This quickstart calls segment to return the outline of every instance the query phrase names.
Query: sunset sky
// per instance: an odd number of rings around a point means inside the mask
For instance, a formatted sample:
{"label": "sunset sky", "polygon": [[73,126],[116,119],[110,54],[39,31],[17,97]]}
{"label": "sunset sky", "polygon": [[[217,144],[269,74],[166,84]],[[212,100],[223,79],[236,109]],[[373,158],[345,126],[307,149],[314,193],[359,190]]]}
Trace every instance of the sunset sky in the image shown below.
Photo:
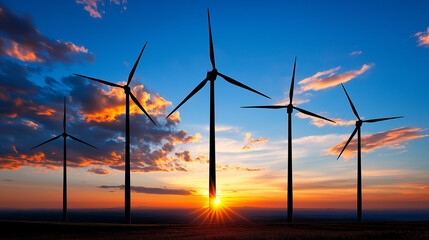
{"label": "sunset sky", "polygon": [[208,204],[208,187],[209,86],[207,85],[166,121],[165,117],[206,77],[206,72],[210,69],[207,6],[210,10],[216,65],[219,71],[269,96],[270,100],[230,84],[219,77],[216,81],[216,122],[217,190],[221,201],[232,208],[245,206],[279,208],[286,208],[287,160],[287,110],[244,109],[240,106],[286,104],[295,55],[297,59],[294,103],[299,107],[335,120],[335,125],[293,112],[294,204],[296,208],[356,208],[356,142],[352,141],[340,160],[335,160],[354,128],[355,117],[340,84],[344,84],[360,115],[365,119],[401,116],[406,117],[385,122],[364,124],[362,128],[363,209],[400,208],[429,208],[429,132],[428,128],[429,50],[429,2],[421,1],[237,1],[195,1],[75,0],[60,1],[0,0],[0,148],[0,208],[62,208],[62,138],[34,150],[29,148],[62,133],[63,97],[67,97],[68,133],[96,146],[96,150],[68,139],[68,178],[69,208],[91,208],[122,207],[124,203],[124,143],[125,97],[123,90],[112,88],[71,75],[77,73],[116,83],[124,83],[144,44],[148,41],[131,85],[132,92],[159,124],[155,127],[135,104],[131,104],[131,163],[132,207],[198,208]]}

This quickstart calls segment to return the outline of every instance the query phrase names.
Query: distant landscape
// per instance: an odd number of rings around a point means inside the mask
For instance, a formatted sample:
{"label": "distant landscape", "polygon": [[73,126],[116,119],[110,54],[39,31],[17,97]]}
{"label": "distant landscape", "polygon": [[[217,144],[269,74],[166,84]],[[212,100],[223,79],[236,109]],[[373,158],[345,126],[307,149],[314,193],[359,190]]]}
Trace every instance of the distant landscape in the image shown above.
{"label": "distant landscape", "polygon": [[[132,210],[132,222],[136,224],[186,224],[191,223],[197,216],[196,209],[140,208],[136,208]],[[295,222],[353,222],[356,218],[356,211],[352,209],[295,209]],[[429,210],[425,209],[387,209],[385,210],[363,210],[363,221],[429,221]],[[108,209],[69,209],[69,222],[87,222],[110,223],[123,223],[123,208],[110,208]],[[62,209],[0,209],[0,220],[48,221],[62,221]],[[276,223],[286,222],[287,214],[286,209],[241,207],[242,208],[231,208],[236,212],[245,218],[250,222],[255,223],[278,222]],[[235,223],[241,223],[247,221],[233,214],[229,214]],[[226,222],[231,224],[231,221]]]}

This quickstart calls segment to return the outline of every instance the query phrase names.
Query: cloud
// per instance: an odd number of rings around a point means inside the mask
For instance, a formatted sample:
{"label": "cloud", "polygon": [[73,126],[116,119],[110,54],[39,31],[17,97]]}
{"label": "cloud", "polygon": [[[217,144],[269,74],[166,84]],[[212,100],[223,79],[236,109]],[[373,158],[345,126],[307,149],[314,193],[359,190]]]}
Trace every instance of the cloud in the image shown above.
{"label": "cloud", "polygon": [[[302,99],[298,97],[300,96],[295,96],[300,93],[298,92],[299,93],[295,93],[293,97],[293,105],[297,105],[309,102],[311,100],[309,99]],[[288,96],[286,97],[281,101],[275,104],[276,105],[288,105],[290,101]],[[288,95],[290,93],[288,92],[286,93],[284,93]]]}
{"label": "cloud", "polygon": [[[31,69],[0,57],[0,141],[5,144],[0,146],[0,169],[15,170],[25,166],[57,170],[62,167],[62,154],[61,139],[49,143],[31,151],[30,148],[57,135],[62,133],[63,95],[69,96],[67,114],[68,118],[67,130],[70,134],[96,146],[97,150],[88,147],[72,140],[68,143],[68,163],[70,167],[92,169],[89,171],[100,174],[104,172],[96,169],[106,166],[110,168],[124,171],[124,148],[123,141],[124,135],[125,115],[124,96],[123,92],[112,88],[102,88],[97,84],[78,77],[70,76],[57,80],[46,76],[45,82],[51,84],[40,87],[29,80],[35,72]],[[135,81],[135,86],[132,90],[138,100],[158,123],[158,127],[154,127],[147,117],[137,106],[131,103],[131,170],[135,172],[186,172],[190,154],[177,151],[182,145],[197,142],[202,136],[198,133],[191,135],[186,130],[178,129],[180,117],[165,119],[167,108],[172,103]],[[192,161],[205,161],[203,156],[191,157]]]}
{"label": "cloud", "polygon": [[[99,9],[105,6],[105,1],[103,0],[76,0],[76,4],[84,5],[84,11],[85,9],[89,13],[91,17],[96,18],[102,18],[102,14],[106,13],[104,12],[106,11]],[[109,0],[110,4],[112,4],[117,5],[121,7],[121,12],[125,11],[127,8],[126,3],[127,5],[127,0]]]}
{"label": "cloud", "polygon": [[[131,191],[138,193],[154,194],[171,195],[191,195],[195,192],[193,190],[181,189],[177,189],[157,188],[149,188],[142,186],[131,186]],[[100,185],[102,186],[98,186],[98,188],[109,189],[119,189],[123,190],[124,189],[124,185],[113,186],[105,185]]]}
{"label": "cloud", "polygon": [[261,168],[255,168],[241,167],[237,166],[223,165],[218,165],[217,163],[216,167],[216,171],[232,171],[230,170],[237,171],[246,171],[251,172],[260,171],[264,170]]}
{"label": "cloud", "polygon": [[418,44],[418,46],[420,46],[429,47],[429,26],[426,31],[427,32],[419,32],[414,35],[414,36],[418,38],[417,40]]}
{"label": "cloud", "polygon": [[99,167],[94,167],[96,168],[91,168],[87,171],[93,173],[100,175],[107,175],[111,172],[109,170]]}
{"label": "cloud", "polygon": [[363,54],[362,53],[362,51],[358,50],[360,51],[354,51],[350,53],[348,54],[352,56]]}
{"label": "cloud", "polygon": [[5,55],[24,62],[36,62],[50,64],[56,62],[67,63],[94,62],[94,54],[88,52],[88,50],[83,46],[78,46],[71,42],[63,42],[59,40],[54,40],[45,36],[35,27],[31,16],[27,15],[17,15],[5,5],[0,2],[0,56]]}
{"label": "cloud", "polygon": [[349,121],[341,119],[329,118],[334,121],[335,121],[335,123],[318,118],[313,117],[302,113],[297,113],[294,115],[302,119],[309,118],[311,119],[311,124],[312,124],[318,127],[322,127],[327,125],[338,126],[346,126],[355,125],[355,120],[351,120]]}
{"label": "cloud", "polygon": [[261,137],[259,139],[255,139],[251,138],[251,136],[252,134],[248,132],[249,133],[246,133],[244,141],[246,145],[242,147],[242,150],[247,151],[251,149],[251,146],[256,144],[268,142],[269,138]]}
{"label": "cloud", "polygon": [[[333,87],[342,83],[344,83],[362,74],[371,68],[375,64],[364,64],[360,70],[351,70],[340,74],[336,73],[341,67],[334,68],[326,71],[316,73],[316,74],[299,82],[301,86],[302,91],[306,91],[313,90],[315,91],[328,88]],[[329,76],[323,77],[325,75]]]}
{"label": "cloud", "polygon": [[76,0],[76,3],[84,5],[84,9],[88,12],[89,12],[91,17],[96,18],[100,18],[102,17],[101,14],[98,9],[98,4],[101,3],[104,5],[104,2],[101,0]]}
{"label": "cloud", "polygon": [[[375,149],[388,146],[386,147],[392,146],[398,148],[398,147],[403,148],[402,145],[397,145],[399,143],[413,139],[418,138],[429,136],[420,133],[424,130],[423,129],[415,128],[402,127],[386,131],[368,135],[362,137],[362,147],[361,145],[362,152],[369,152]],[[357,142],[356,137],[351,141],[346,149],[343,153],[342,156],[347,159],[351,158],[357,150]],[[343,148],[348,138],[344,141],[326,150],[327,153],[333,155],[338,155]]]}
{"label": "cloud", "polygon": [[37,130],[39,128],[38,124],[35,123],[29,120],[22,120],[22,124],[31,128],[35,130]]}

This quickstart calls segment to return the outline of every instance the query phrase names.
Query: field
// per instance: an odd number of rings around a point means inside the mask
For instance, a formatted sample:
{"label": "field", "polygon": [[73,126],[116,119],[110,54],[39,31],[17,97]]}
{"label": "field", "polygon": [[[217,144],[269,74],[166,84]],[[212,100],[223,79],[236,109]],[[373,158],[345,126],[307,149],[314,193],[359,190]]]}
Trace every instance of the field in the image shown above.
{"label": "field", "polygon": [[0,221],[2,228],[0,235],[0,239],[187,239],[191,240],[206,239],[325,239],[429,239],[429,222],[369,222],[360,224],[356,223],[297,223],[293,224],[279,223],[237,224],[211,225],[205,224],[201,225],[181,224],[132,224],[132,225],[97,223],[69,223],[25,221]]}

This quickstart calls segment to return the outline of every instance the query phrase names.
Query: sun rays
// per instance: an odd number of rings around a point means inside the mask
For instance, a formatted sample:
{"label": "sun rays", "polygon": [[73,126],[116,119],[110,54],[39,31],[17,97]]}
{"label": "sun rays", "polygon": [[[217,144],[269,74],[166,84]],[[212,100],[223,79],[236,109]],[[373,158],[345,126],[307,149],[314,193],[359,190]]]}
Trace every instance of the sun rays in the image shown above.
{"label": "sun rays", "polygon": [[243,220],[247,222],[251,222],[250,221],[232,209],[228,207],[225,203],[221,201],[219,197],[216,197],[212,202],[211,206],[205,206],[194,211],[188,214],[191,214],[189,215],[198,214],[191,223],[208,224],[222,224],[235,222],[238,220]]}

